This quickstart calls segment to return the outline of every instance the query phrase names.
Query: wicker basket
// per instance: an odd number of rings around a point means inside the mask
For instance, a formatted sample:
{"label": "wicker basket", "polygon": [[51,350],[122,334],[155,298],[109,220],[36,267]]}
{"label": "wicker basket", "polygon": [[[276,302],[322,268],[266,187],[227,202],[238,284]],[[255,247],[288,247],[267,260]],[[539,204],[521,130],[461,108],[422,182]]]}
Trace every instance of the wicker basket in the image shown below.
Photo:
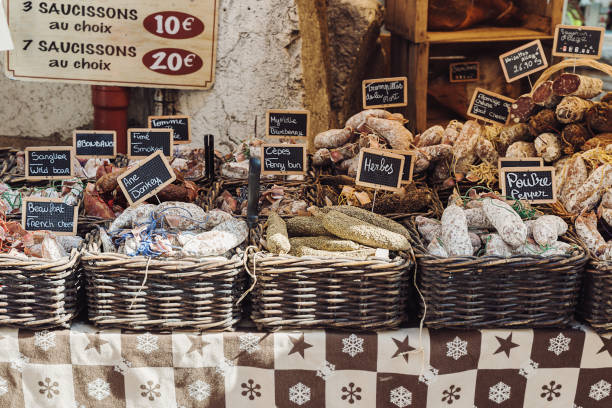
{"label": "wicker basket", "polygon": [[563,327],[572,324],[580,288],[582,273],[588,260],[586,251],[580,242],[570,233],[563,239],[580,247],[575,254],[549,257],[519,256],[504,258],[491,256],[475,257],[456,257],[442,258],[428,254],[413,222],[409,227],[413,236],[413,246],[417,263],[417,282],[426,302],[427,310],[424,323],[431,328],[528,328]]}
{"label": "wicker basket", "polygon": [[236,255],[231,259],[209,258],[151,259],[142,256],[132,257],[120,254],[100,252],[99,232],[95,231],[87,237],[88,246],[82,257],[82,265],[86,275],[89,317],[92,322],[99,327],[132,329],[161,330],[179,329],[220,331],[231,330],[241,317],[241,308],[235,303],[245,289],[245,279],[242,257]]}
{"label": "wicker basket", "polygon": [[600,261],[592,259],[587,268],[585,274],[579,309],[579,316],[589,323],[596,331],[603,333],[612,332],[612,261]]}
{"label": "wicker basket", "polygon": [[[360,330],[382,330],[396,327],[406,319],[406,302],[409,291],[409,282],[414,263],[406,252],[390,261],[374,259],[364,261],[344,258],[296,257],[288,255],[275,255],[260,252],[250,257],[249,267],[256,279],[252,294],[252,319],[259,330],[299,329],[326,328]],[[252,234],[251,242],[260,244],[263,227],[261,224]]]}
{"label": "wicker basket", "polygon": [[69,327],[69,322],[77,316],[82,305],[79,301],[80,281],[80,274],[78,268],[81,251],[74,249],[67,260],[52,262],[43,259],[21,260],[5,254],[0,254],[0,301],[2,305],[0,309],[0,326],[6,326],[39,330],[60,327]]}

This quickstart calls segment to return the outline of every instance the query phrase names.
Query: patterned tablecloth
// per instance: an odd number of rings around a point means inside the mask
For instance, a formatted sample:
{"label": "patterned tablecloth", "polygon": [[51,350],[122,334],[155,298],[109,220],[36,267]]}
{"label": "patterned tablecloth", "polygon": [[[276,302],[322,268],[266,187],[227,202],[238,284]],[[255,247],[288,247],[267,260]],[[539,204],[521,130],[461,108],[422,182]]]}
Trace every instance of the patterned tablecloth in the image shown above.
{"label": "patterned tablecloth", "polygon": [[174,334],[97,332],[90,326],[75,324],[71,330],[30,332],[0,329],[0,407],[20,408],[59,407],[65,408],[104,407],[220,407],[237,408],[260,407],[438,407],[569,408],[612,407],[612,340],[585,329],[566,330],[424,331],[419,341],[419,329],[404,329],[379,333],[361,333],[321,331],[264,333],[244,332],[207,334],[179,333]]}

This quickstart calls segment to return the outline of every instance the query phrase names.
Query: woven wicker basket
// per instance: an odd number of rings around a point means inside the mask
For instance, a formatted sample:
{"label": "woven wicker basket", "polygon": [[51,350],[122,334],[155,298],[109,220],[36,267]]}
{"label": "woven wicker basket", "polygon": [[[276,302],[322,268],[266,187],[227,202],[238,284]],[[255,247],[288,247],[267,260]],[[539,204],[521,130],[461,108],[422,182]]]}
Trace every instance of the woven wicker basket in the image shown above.
{"label": "woven wicker basket", "polygon": [[549,257],[519,256],[504,258],[490,256],[476,257],[456,257],[442,258],[428,254],[413,222],[410,226],[417,265],[417,282],[426,302],[427,310],[425,322],[429,328],[527,328],[564,327],[573,323],[584,268],[588,260],[585,248],[573,235],[567,234],[563,240],[581,247],[574,254]]}
{"label": "woven wicker basket", "polygon": [[1,304],[0,313],[0,326],[6,326],[39,330],[60,327],[69,327],[69,322],[77,316],[82,305],[78,296],[81,285],[78,268],[80,256],[80,251],[75,249],[67,260],[52,262],[43,259],[21,260],[5,254],[0,254],[0,300]]}
{"label": "woven wicker basket", "polygon": [[612,262],[608,261],[600,261],[592,259],[586,269],[579,307],[579,316],[589,323],[596,331],[604,333],[608,332],[612,332]]}
{"label": "woven wicker basket", "polygon": [[97,231],[88,236],[88,246],[82,258],[82,264],[87,280],[87,287],[89,318],[97,327],[156,330],[180,329],[221,331],[231,330],[241,317],[241,308],[235,303],[245,289],[245,277],[242,258],[237,255],[231,259],[209,258],[151,259],[142,256],[134,257],[112,253],[100,253],[99,235]]}
{"label": "woven wicker basket", "polygon": [[[396,327],[406,319],[406,302],[409,291],[409,283],[414,264],[408,254],[404,253],[390,261],[374,259],[363,261],[343,258],[297,257],[286,255],[275,255],[260,252],[250,257],[249,268],[257,279],[251,294],[252,308],[251,318],[260,330],[327,328],[359,330],[381,330]],[[251,242],[261,244],[262,224],[252,234]]]}

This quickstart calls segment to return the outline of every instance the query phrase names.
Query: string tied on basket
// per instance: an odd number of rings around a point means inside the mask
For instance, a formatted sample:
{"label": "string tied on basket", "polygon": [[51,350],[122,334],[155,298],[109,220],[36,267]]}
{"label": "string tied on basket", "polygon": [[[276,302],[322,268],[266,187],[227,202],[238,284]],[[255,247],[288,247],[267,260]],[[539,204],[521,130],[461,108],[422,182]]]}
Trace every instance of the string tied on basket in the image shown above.
{"label": "string tied on basket", "polygon": [[[247,273],[252,279],[252,283],[250,287],[245,291],[237,301],[235,305],[239,305],[242,301],[249,293],[253,291],[257,282],[256,269],[256,258],[262,254],[255,245],[249,245],[245,250],[243,257],[243,265]],[[249,254],[251,252],[253,252],[253,271],[251,272],[248,266]]]}
{"label": "string tied on basket", "polygon": [[135,294],[130,303],[128,310],[131,310],[135,302],[142,292],[147,281],[148,275],[149,264],[152,259],[150,255],[148,258],[147,256],[147,261],[145,269],[145,275],[142,283],[136,294]]}

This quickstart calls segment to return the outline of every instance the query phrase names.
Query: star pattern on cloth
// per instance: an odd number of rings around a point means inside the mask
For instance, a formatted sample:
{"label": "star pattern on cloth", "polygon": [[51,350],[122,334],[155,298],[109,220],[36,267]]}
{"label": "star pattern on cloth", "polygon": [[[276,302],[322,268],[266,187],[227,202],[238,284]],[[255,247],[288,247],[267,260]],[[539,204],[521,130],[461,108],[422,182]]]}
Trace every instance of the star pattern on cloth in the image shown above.
{"label": "star pattern on cloth", "polygon": [[410,336],[406,335],[405,340],[401,341],[395,338],[392,338],[393,342],[394,342],[397,349],[391,358],[394,358],[398,356],[402,356],[407,363],[410,355],[407,353],[416,349],[412,347],[409,344],[409,337]]}
{"label": "star pattern on cloth", "polygon": [[602,336],[599,337],[603,344],[601,348],[597,353],[598,354],[602,353],[606,351],[608,352],[609,356],[611,356],[612,358],[612,337],[608,338],[606,338]]}
{"label": "star pattern on cloth", "polygon": [[84,350],[86,351],[91,349],[95,349],[98,354],[101,354],[101,350],[102,346],[109,343],[109,342],[100,338],[99,333],[86,333],[89,342],[85,348]]}
{"label": "star pattern on cloth", "polygon": [[294,338],[290,336],[288,336],[293,345],[293,346],[288,355],[294,354],[295,353],[299,353],[303,359],[304,357],[305,359],[305,350],[314,346],[306,342],[305,341],[305,337],[304,333],[302,333],[299,338]]}
{"label": "star pattern on cloth", "polygon": [[210,344],[210,343],[203,340],[201,335],[199,334],[194,336],[188,335],[188,338],[192,344],[187,352],[187,354],[189,354],[193,352],[199,352],[202,357],[203,355],[203,348]]}
{"label": "star pattern on cloth", "polygon": [[499,343],[499,347],[498,348],[493,354],[497,354],[503,352],[507,355],[508,359],[510,357],[510,353],[513,348],[519,347],[519,344],[512,342],[512,333],[510,333],[506,339],[504,339],[498,336],[495,336]]}

